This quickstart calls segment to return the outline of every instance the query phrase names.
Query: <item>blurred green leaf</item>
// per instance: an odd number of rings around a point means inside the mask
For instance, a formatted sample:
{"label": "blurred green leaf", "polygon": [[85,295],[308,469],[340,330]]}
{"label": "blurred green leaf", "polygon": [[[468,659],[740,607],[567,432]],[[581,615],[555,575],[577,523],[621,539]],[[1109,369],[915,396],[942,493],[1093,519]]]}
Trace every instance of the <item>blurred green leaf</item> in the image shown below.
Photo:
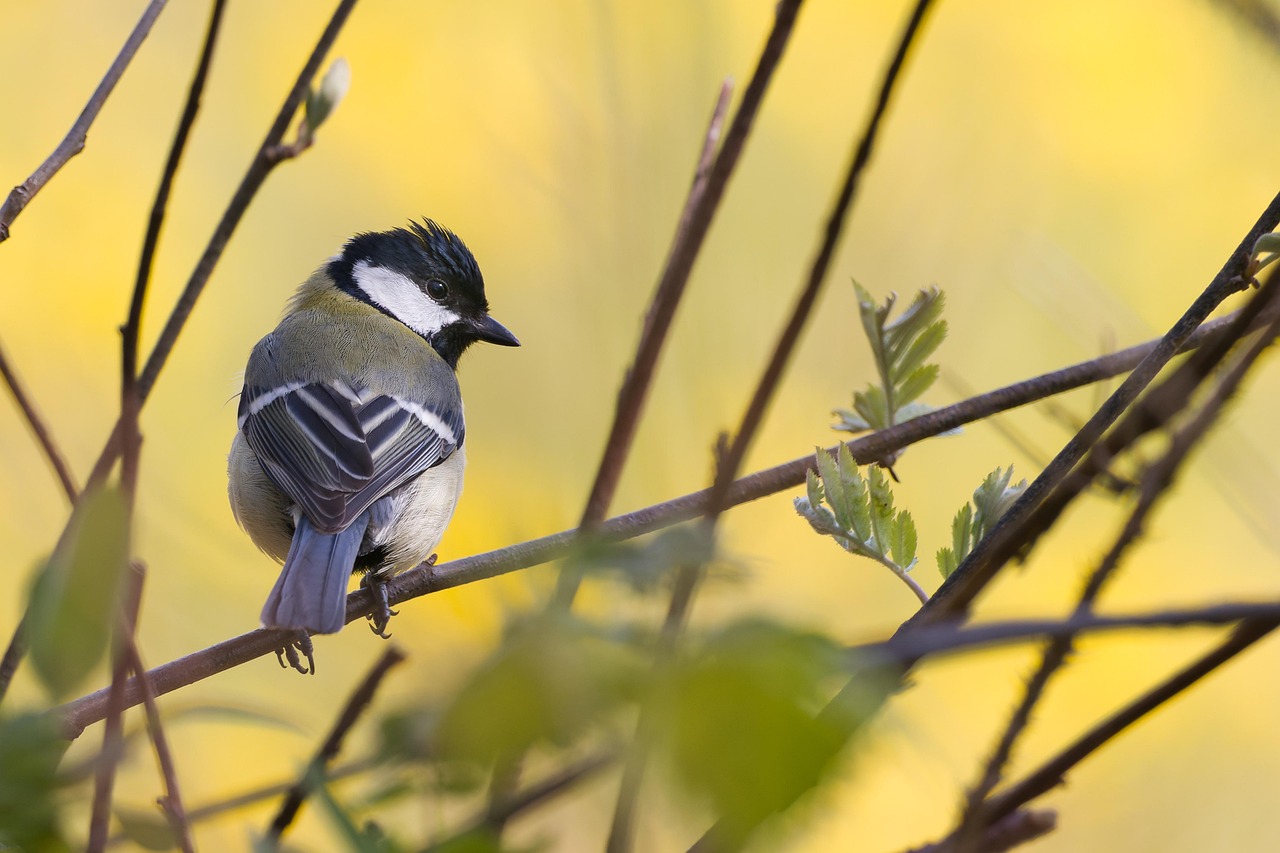
{"label": "blurred green leaf", "polygon": [[377,824],[370,823],[358,828],[347,810],[339,803],[317,772],[308,781],[312,796],[334,824],[346,849],[359,853],[392,853],[401,849]]}
{"label": "blurred green leaf", "polygon": [[489,829],[477,829],[433,845],[429,849],[429,853],[503,853],[511,849],[504,846],[500,838]]}
{"label": "blurred green leaf", "polygon": [[26,714],[0,720],[0,850],[9,845],[19,850],[40,851],[70,850],[61,834],[58,818],[57,795],[62,783],[56,770],[69,744],[58,730],[56,721],[48,714]]}
{"label": "blurred green leaf", "polygon": [[33,584],[28,611],[31,657],[36,672],[54,699],[64,697],[77,687],[105,655],[119,607],[121,584],[128,558],[127,512],[119,489],[112,487],[85,494],[77,504],[63,539]]}
{"label": "blurred green leaf", "polygon": [[525,621],[512,630],[496,653],[469,678],[444,711],[437,731],[436,748],[442,758],[486,763],[500,756],[521,753],[541,743],[562,747],[569,746],[623,703],[633,701],[641,690],[652,663],[637,648],[568,617],[549,615]]}
{"label": "blurred green leaf", "polygon": [[711,805],[737,832],[746,832],[774,813],[785,810],[829,776],[837,755],[861,722],[861,718],[818,715],[834,677],[843,672],[843,658],[838,648],[825,637],[764,622],[743,622],[731,626],[676,663],[660,687],[664,740],[677,780],[709,801]]}
{"label": "blurred green leaf", "polygon": [[674,568],[683,565],[706,565],[716,559],[714,539],[708,527],[698,522],[668,528],[640,543],[589,541],[579,543],[565,561],[587,575],[614,575],[624,581],[632,591],[644,594],[658,590]]}

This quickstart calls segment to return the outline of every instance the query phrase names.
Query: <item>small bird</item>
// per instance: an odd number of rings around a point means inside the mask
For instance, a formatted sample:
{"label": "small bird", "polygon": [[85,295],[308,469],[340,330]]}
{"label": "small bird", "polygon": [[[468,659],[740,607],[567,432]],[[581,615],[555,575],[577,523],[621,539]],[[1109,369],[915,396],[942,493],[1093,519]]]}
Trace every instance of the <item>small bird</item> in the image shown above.
{"label": "small bird", "polygon": [[301,672],[315,672],[310,635],[338,632],[344,626],[347,579],[359,570],[378,607],[369,617],[374,632],[384,637],[391,615],[385,583],[394,575],[432,558],[461,492],[465,462],[463,405],[455,371],[461,354],[475,341],[518,347],[516,336],[489,315],[483,279],[473,255],[457,236],[429,219],[407,228],[357,235],[299,287],[278,326],[255,346],[249,358],[238,408],[238,428],[228,459],[229,495],[234,516],[258,547],[284,564],[260,616],[264,627],[295,629],[298,638],[277,653]]}

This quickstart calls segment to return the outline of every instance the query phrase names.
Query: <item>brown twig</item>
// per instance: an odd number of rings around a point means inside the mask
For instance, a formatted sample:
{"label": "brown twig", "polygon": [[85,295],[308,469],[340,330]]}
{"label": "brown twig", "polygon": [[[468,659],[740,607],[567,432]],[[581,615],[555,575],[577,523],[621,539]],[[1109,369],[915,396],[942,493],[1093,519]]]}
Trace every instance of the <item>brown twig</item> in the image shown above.
{"label": "brown twig", "polygon": [[618,756],[612,752],[602,752],[571,764],[523,790],[488,805],[462,824],[447,837],[428,845],[427,852],[447,849],[462,838],[472,834],[500,827],[523,811],[540,804],[563,793],[612,764]]}
{"label": "brown twig", "polygon": [[[632,364],[624,375],[610,431],[579,525],[581,531],[590,533],[605,519],[613,498],[640,419],[660,353],[704,239],[751,128],[768,83],[784,49],[789,26],[780,27],[778,17],[719,155],[715,154],[732,88],[729,80],[724,81],[712,113],[693,180],[659,282],[650,303]],[[552,607],[570,608],[582,580],[581,567],[565,566],[559,574]]]}
{"label": "brown twig", "polygon": [[51,155],[20,185],[14,188],[0,207],[0,243],[9,238],[11,224],[35,196],[69,160],[83,150],[89,129],[166,4],[166,0],[152,0],[147,7],[119,53],[67,134]]}
{"label": "brown twig", "polygon": [[151,209],[126,322],[122,331],[124,338],[124,372],[127,377],[137,377],[137,352],[145,298],[153,268],[154,257],[164,220],[173,182],[199,109],[225,9],[226,0],[214,0],[200,54],[182,113],[167,158]]}
{"label": "brown twig", "polygon": [[165,786],[166,796],[160,800],[160,804],[172,828],[179,847],[186,853],[194,853],[195,848],[191,833],[190,821],[185,809],[177,777],[176,769],[155,698],[135,641],[132,636],[124,634],[123,638],[129,666],[140,683],[148,733]]}
{"label": "brown twig", "polygon": [[[845,445],[860,464],[867,464],[917,442],[989,416],[1124,373],[1142,360],[1159,342],[1151,341],[1110,355],[1073,365],[989,392],[852,441]],[[572,529],[432,567],[424,565],[396,577],[388,584],[389,600],[396,605],[421,596],[510,573],[562,557],[571,549],[578,533]],[[259,629],[221,642],[155,668],[148,672],[159,696],[273,652],[282,645],[282,632]],[[606,541],[619,541],[649,533],[701,516],[708,504],[709,490],[701,490],[610,519],[601,525],[599,536]],[[733,506],[799,486],[814,463],[812,453],[738,479],[730,489],[727,499]],[[104,719],[107,691],[103,689],[57,708],[69,737],[78,737],[87,726]],[[1221,336],[1236,315],[1229,315],[1198,330],[1184,345],[1183,350],[1198,347]],[[373,608],[373,599],[360,588],[348,596],[346,622],[362,619]],[[126,684],[126,702],[131,706],[141,701],[136,683]],[[0,664],[0,687],[4,686],[5,667]]]}
{"label": "brown twig", "polygon": [[[139,404],[144,405],[184,326],[237,226],[270,172],[283,161],[276,150],[288,129],[291,118],[297,111],[324,59],[358,0],[341,0],[290,91],[217,226],[171,313],[138,379]],[[117,422],[90,474],[89,483],[96,483],[104,480],[120,454],[121,424]]]}
{"label": "brown twig", "polygon": [[[1274,322],[1246,348],[1216,386],[1194,417],[1176,432],[1164,456],[1146,470],[1137,502],[1121,532],[1088,580],[1074,611],[1077,615],[1090,612],[1109,579],[1113,577],[1129,547],[1137,540],[1160,497],[1167,493],[1183,463],[1217,419],[1263,351],[1271,345],[1280,327]],[[958,851],[975,850],[985,828],[981,823],[982,805],[998,783],[1019,737],[1023,733],[1053,674],[1061,668],[1074,645],[1070,637],[1056,639],[1047,645],[1036,670],[1027,682],[1022,697],[976,783],[967,794],[964,812],[955,834]],[[1190,395],[1190,380],[1179,371],[1158,389],[1140,402],[1127,419],[1148,418],[1160,423],[1167,422]],[[1280,294],[1280,278],[1273,276],[1249,306],[1260,312]],[[1185,367],[1195,367],[1203,380],[1217,362],[1196,358]],[[1160,393],[1172,387],[1174,393]],[[1155,407],[1155,414],[1145,411]]]}
{"label": "brown twig", "polygon": [[0,348],[0,373],[18,408],[52,468],[69,502],[73,505],[78,500],[79,492],[68,464],[44,421],[7,358],[2,348]]}
{"label": "brown twig", "polygon": [[313,780],[322,779],[328,765],[338,753],[346,735],[372,701],[377,690],[389,670],[405,659],[405,654],[392,644],[384,653],[350,697],[326,739],[310,762],[299,780],[289,791],[266,833],[268,843],[275,847],[283,833],[292,823],[313,786]]}
{"label": "brown twig", "polygon": [[110,825],[110,810],[116,771],[122,752],[123,717],[126,707],[124,686],[129,667],[125,638],[133,636],[140,606],[144,574],[140,565],[134,564],[126,575],[128,579],[123,597],[113,660],[112,671],[103,736],[103,746],[96,766],[88,836],[85,849],[91,853],[100,853],[105,849]]}
{"label": "brown twig", "polygon": [[[879,87],[876,103],[859,139],[827,222],[822,240],[803,287],[730,443],[717,455],[714,480],[706,509],[706,524],[712,528],[729,504],[728,494],[756,434],[816,302],[857,191],[859,181],[872,155],[878,132],[905,62],[931,4],[930,0],[917,0]],[[647,715],[642,708],[635,741],[625,764],[607,846],[610,853],[625,853],[633,848],[635,815],[648,757]],[[686,622],[705,567],[699,565],[681,565],[676,571],[674,586],[657,651],[660,666],[670,654]]]}

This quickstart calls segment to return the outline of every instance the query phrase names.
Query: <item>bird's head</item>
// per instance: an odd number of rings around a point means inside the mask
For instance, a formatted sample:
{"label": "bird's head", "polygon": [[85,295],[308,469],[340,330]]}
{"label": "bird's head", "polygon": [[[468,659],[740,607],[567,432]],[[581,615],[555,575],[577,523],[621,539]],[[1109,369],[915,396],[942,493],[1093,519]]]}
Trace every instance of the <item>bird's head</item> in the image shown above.
{"label": "bird's head", "polygon": [[482,275],[473,255],[459,237],[427,218],[420,224],[412,221],[407,228],[359,234],[347,241],[339,255],[329,262],[328,271],[339,289],[367,303],[419,334],[454,368],[462,353],[472,342],[483,341],[504,346],[519,346],[519,341],[507,328],[489,316]]}

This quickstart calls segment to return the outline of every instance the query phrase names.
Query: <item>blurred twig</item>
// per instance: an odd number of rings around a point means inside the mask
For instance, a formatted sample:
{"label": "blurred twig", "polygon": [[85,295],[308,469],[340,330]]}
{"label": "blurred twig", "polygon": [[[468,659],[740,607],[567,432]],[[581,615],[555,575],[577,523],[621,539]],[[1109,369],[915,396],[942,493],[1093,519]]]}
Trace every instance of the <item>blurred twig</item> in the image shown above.
{"label": "blurred twig", "polygon": [[0,207],[0,242],[8,239],[12,223],[34,197],[69,160],[83,150],[89,129],[166,4],[167,0],[151,0],[126,42],[67,134],[51,155],[20,185],[14,188]]}
{"label": "blurred twig", "polygon": [[[52,435],[10,364],[2,348],[0,348],[0,374],[43,452],[54,471],[65,494],[71,504],[75,503],[79,495],[78,490],[68,464]],[[0,697],[4,693],[0,689]]]}
{"label": "blurred twig", "polygon": [[[788,42],[801,0],[786,0],[777,7],[773,26],[718,154],[715,149],[730,89],[728,80],[723,85],[704,142],[699,162],[659,283],[651,300],[633,362],[624,379],[606,445],[582,518],[581,528],[592,529],[605,519],[630,448],[658,358],[693,267],[732,174],[736,166],[770,82]],[[567,567],[558,578],[554,602],[565,607],[572,603],[581,580],[580,570]]]}
{"label": "blurred twig", "polygon": [[404,660],[406,655],[397,647],[391,644],[350,697],[326,739],[308,765],[299,781],[290,788],[278,812],[266,832],[266,840],[272,849],[278,846],[280,837],[293,821],[306,798],[316,783],[323,780],[328,765],[336,756],[346,735],[371,702],[378,688],[390,669]]}
{"label": "blurred twig", "polygon": [[[1159,342],[1153,341],[997,389],[846,443],[851,453],[861,464],[867,464],[919,441],[991,415],[1120,374],[1138,364]],[[576,530],[569,530],[443,564],[418,567],[394,578],[388,585],[392,604],[548,562],[567,554],[576,537]],[[280,632],[259,629],[221,642],[148,671],[159,696],[275,651],[282,644]],[[607,520],[600,526],[599,535],[608,542],[632,538],[699,517],[707,506],[710,490],[701,490]],[[799,486],[813,463],[812,453],[738,479],[728,491],[729,505],[738,505]],[[69,737],[77,737],[87,726],[104,718],[107,691],[103,689],[57,708]],[[1192,349],[1223,336],[1235,314],[1206,324],[1186,341],[1182,349]],[[346,621],[362,619],[374,606],[366,590],[358,589],[348,596]],[[126,700],[131,705],[141,701],[136,683],[126,684]]]}
{"label": "blurred twig", "polygon": [[[879,129],[904,64],[931,4],[930,0],[917,0],[879,87],[876,103],[860,137],[828,219],[820,246],[813,260],[804,285],[772,353],[732,440],[717,455],[714,480],[706,505],[706,524],[712,528],[730,503],[729,492],[733,484],[812,311],[856,195],[859,182],[873,152]],[[634,845],[634,817],[649,753],[645,709],[641,709],[636,738],[625,764],[607,848],[612,853],[626,853]],[[668,610],[661,632],[657,652],[660,665],[671,654],[686,623],[695,593],[706,568],[700,565],[688,564],[678,567]]]}
{"label": "blurred twig", "polygon": [[1232,14],[1263,39],[1273,50],[1280,51],[1280,15],[1264,0],[1214,0],[1215,4]]}
{"label": "blurred twig", "polygon": [[[579,526],[584,533],[594,530],[606,517],[635,434],[660,353],[697,256],[747,136],[771,74],[781,55],[789,29],[776,23],[719,156],[715,154],[732,89],[729,79],[722,84],[705,137],[695,173],[660,280],[650,303],[632,364],[624,375],[609,435]],[[565,566],[558,577],[552,606],[571,607],[582,578],[580,567]]]}
{"label": "blurred twig", "polygon": [[[1147,469],[1142,481],[1139,497],[1122,531],[1088,580],[1074,611],[1077,615],[1090,612],[1107,582],[1113,577],[1129,547],[1137,540],[1160,497],[1166,493],[1192,449],[1201,441],[1264,350],[1270,346],[1280,328],[1275,321],[1252,341],[1220,380],[1194,417],[1176,432],[1165,455]],[[955,834],[959,851],[977,850],[985,826],[982,822],[982,804],[998,783],[1018,738],[1026,727],[1053,674],[1060,669],[1073,647],[1070,637],[1052,640],[1045,648],[1039,666],[1027,682],[1024,693],[976,783],[968,793],[964,812]],[[1138,404],[1126,419],[1140,418],[1166,424],[1190,398],[1190,385],[1194,378],[1207,379],[1217,360],[1194,358]],[[1250,303],[1260,312],[1280,294],[1280,279],[1273,275],[1261,292]],[[1190,378],[1183,375],[1193,367],[1200,375]]]}
{"label": "blurred twig", "polygon": [[186,812],[171,751],[164,730],[161,716],[135,641],[132,636],[126,634],[122,636],[129,665],[141,686],[147,729],[166,789],[166,795],[159,802],[172,828],[179,847],[186,853],[194,853],[194,844],[191,833],[190,821]]}
{"label": "blurred twig", "polygon": [[513,792],[500,800],[490,803],[448,836],[431,844],[425,849],[429,852],[449,849],[463,838],[479,832],[494,831],[521,812],[557,796],[609,766],[618,756],[613,752],[602,752],[573,763],[521,791]]}
{"label": "blurred twig", "polygon": [[111,806],[116,770],[122,754],[123,714],[131,704],[125,703],[124,686],[129,667],[126,638],[132,638],[136,626],[145,575],[140,565],[135,564],[125,575],[126,580],[117,629],[118,636],[112,657],[112,678],[109,690],[103,736],[103,745],[96,763],[88,836],[85,849],[91,853],[100,853],[105,849],[110,825]]}

